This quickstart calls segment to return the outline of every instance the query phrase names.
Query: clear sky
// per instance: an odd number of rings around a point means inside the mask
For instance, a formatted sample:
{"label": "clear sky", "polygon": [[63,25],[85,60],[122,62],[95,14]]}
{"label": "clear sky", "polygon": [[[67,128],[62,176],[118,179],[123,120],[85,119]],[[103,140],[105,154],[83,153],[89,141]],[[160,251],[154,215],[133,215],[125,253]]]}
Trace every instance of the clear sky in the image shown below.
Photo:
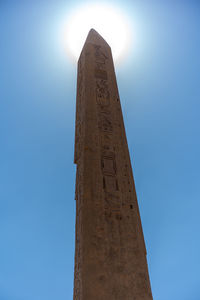
{"label": "clear sky", "polygon": [[[74,5],[83,4],[85,1],[50,0],[30,1],[0,0],[0,7],[0,253],[0,300],[71,300],[73,292],[73,281],[75,210],[74,191],[75,187],[75,166],[73,162],[75,115],[76,65],[66,53],[59,42],[58,34],[60,21],[67,17]],[[154,300],[200,300],[199,256],[200,250],[199,230],[200,226],[200,177],[199,173],[200,163],[199,155],[200,151],[199,131],[200,125],[200,2],[196,0],[157,0],[120,0],[113,3],[124,11],[133,24],[137,24],[137,42],[122,63],[117,66],[116,71],[129,147],[132,162],[148,257],[149,270]]]}

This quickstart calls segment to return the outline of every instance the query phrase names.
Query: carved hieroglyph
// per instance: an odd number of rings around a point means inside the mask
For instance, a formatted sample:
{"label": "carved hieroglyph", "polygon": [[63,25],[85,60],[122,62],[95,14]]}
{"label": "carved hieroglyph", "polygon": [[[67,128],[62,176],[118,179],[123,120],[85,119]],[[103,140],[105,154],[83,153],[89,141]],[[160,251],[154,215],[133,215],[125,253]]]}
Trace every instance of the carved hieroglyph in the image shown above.
{"label": "carved hieroglyph", "polygon": [[110,47],[96,31],[92,29],[89,33],[78,62],[77,101],[76,110],[75,159],[77,165],[76,184],[76,236],[75,259],[74,288],[74,300],[152,300],[146,257],[146,252],[135,189],[122,115],[112,56]]}

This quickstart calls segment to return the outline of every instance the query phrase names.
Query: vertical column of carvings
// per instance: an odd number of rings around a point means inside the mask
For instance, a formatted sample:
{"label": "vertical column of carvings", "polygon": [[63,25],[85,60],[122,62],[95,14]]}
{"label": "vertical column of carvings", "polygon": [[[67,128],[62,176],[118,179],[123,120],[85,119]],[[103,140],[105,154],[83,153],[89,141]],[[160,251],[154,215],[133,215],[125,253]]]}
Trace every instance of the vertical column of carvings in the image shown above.
{"label": "vertical column of carvings", "polygon": [[75,257],[74,280],[74,293],[73,300],[80,300],[82,292],[82,280],[81,276],[82,264],[82,258],[81,251],[82,253],[81,236],[82,214],[82,201],[83,193],[82,189],[83,173],[83,153],[84,124],[84,108],[83,103],[84,99],[83,72],[83,57],[80,57],[78,65],[77,88],[76,111],[76,118],[75,141],[75,155],[74,160],[77,165],[76,176],[76,188],[75,192],[76,206],[76,227],[75,250]]}
{"label": "vertical column of carvings", "polygon": [[[121,202],[119,193],[118,172],[116,164],[116,153],[114,144],[114,128],[112,112],[111,98],[108,81],[107,62],[109,58],[106,48],[99,45],[93,45],[94,47],[95,72],[96,90],[96,100],[98,121],[98,125],[100,145],[100,160],[102,180],[103,196],[104,224],[106,224],[105,243],[105,264],[111,266],[115,264],[119,257],[120,246],[119,233],[119,226],[118,222],[121,217]],[[112,267],[106,269],[111,272]]]}

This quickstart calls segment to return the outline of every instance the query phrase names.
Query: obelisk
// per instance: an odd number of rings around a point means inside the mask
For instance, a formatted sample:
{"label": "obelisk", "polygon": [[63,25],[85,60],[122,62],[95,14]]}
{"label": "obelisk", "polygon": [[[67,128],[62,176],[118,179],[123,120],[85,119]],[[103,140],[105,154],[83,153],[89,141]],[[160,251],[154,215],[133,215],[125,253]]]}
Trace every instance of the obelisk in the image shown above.
{"label": "obelisk", "polygon": [[95,30],[91,29],[82,50],[78,63],[78,68],[76,116],[75,151],[75,161],[77,165],[76,182],[76,234],[74,288],[74,300],[152,300],[152,296],[146,258],[146,252],[138,206],[127,142],[113,62],[111,48],[107,43]]}

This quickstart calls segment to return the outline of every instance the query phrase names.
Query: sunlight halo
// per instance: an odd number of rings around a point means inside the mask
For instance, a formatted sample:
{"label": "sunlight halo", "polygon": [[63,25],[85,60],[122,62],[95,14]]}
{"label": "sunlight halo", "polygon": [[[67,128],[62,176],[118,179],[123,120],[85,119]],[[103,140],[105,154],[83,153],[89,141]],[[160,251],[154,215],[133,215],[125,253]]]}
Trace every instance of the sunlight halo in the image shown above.
{"label": "sunlight halo", "polygon": [[121,60],[129,50],[131,36],[130,29],[130,25],[127,18],[124,13],[122,13],[121,9],[117,8],[113,5],[103,4],[87,4],[85,5],[79,6],[71,12],[67,18],[67,20],[63,26],[63,30],[62,37],[64,41],[65,47],[68,53],[73,56],[76,60],[78,59],[88,33],[91,28],[94,28],[108,43],[111,47],[113,55],[115,61]]}

